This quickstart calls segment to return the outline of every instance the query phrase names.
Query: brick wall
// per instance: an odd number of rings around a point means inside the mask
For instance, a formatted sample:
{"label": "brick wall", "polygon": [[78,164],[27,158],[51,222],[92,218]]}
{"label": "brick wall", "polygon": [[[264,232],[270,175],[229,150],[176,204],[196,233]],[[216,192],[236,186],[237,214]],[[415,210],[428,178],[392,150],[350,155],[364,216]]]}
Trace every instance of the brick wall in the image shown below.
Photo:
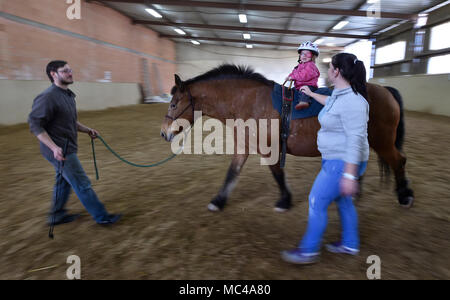
{"label": "brick wall", "polygon": [[[0,16],[0,78],[15,80],[46,80],[45,67],[50,60],[57,59],[63,59],[69,62],[74,71],[74,77],[75,81],[94,82],[104,79],[106,72],[111,72],[111,82],[143,83],[141,58],[147,58],[153,91],[157,93],[168,92],[173,84],[173,75],[176,71],[175,59],[176,55],[175,45],[171,40],[159,38],[157,33],[141,25],[132,25],[129,18],[97,2],[89,2],[81,1],[81,20],[68,20],[66,12],[70,5],[64,0],[0,0],[0,11],[8,15],[8,18]],[[156,62],[161,79],[154,78],[152,66]],[[156,81],[161,80],[162,84]],[[158,87],[162,86],[163,91]]]}

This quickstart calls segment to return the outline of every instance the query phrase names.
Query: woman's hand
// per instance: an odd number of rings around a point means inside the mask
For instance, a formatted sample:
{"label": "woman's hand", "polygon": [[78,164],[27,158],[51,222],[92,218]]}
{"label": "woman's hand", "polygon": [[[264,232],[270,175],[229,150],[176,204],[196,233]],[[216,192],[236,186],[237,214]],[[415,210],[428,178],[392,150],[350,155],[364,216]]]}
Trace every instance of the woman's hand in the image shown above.
{"label": "woman's hand", "polygon": [[359,183],[357,180],[345,178],[346,177],[342,177],[340,181],[340,191],[342,196],[354,196],[358,193],[359,189]]}
{"label": "woman's hand", "polygon": [[308,86],[304,86],[300,88],[300,91],[309,96],[311,96],[312,92]]}

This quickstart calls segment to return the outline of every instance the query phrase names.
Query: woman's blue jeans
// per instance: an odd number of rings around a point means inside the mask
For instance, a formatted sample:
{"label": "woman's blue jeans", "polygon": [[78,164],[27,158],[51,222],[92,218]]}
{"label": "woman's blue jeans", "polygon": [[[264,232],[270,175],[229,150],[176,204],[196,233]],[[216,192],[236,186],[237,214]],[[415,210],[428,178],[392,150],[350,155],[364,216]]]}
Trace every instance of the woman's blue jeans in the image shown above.
{"label": "woman's blue jeans", "polygon": [[98,222],[107,217],[108,214],[103,204],[99,200],[96,194],[92,188],[91,183],[84,170],[76,154],[76,153],[66,155],[63,167],[62,168],[62,177],[59,173],[62,163],[53,158],[45,158],[54,166],[56,173],[56,181],[54,187],[52,199],[52,205],[49,217],[49,222],[52,222],[52,215],[54,215],[54,222],[57,222],[63,218],[66,214],[65,206],[69,198],[72,189],[73,189],[81,202],[89,213],[93,216],[94,220]]}
{"label": "woman's blue jeans", "polygon": [[[326,229],[328,220],[327,211],[330,204],[334,201],[336,201],[342,225],[342,236],[341,243],[345,246],[355,249],[359,249],[358,217],[351,196],[346,197],[340,196],[340,181],[344,170],[345,162],[341,160],[323,160],[321,170],[316,178],[309,196],[309,214],[307,230],[302,240],[299,245],[299,247],[303,253],[318,253],[320,249],[321,240]],[[367,166],[367,162],[361,162],[359,168],[359,177],[363,174]]]}

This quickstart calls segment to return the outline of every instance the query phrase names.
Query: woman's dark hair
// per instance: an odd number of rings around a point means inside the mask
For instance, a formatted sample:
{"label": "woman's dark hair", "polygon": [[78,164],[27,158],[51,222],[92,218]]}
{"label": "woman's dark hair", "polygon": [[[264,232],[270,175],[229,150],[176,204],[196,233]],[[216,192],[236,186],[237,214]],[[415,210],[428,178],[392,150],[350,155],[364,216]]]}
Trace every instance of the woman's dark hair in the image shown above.
{"label": "woman's dark hair", "polygon": [[51,82],[53,83],[54,80],[53,79],[50,73],[51,72],[57,72],[58,69],[65,66],[68,63],[65,61],[59,60],[57,60],[49,62],[46,68],[46,72]]}
{"label": "woman's dark hair", "polygon": [[343,78],[347,80],[350,84],[355,94],[358,93],[367,99],[366,76],[366,70],[363,62],[357,59],[355,55],[348,53],[340,53],[332,57],[332,64],[334,68],[338,68]]}

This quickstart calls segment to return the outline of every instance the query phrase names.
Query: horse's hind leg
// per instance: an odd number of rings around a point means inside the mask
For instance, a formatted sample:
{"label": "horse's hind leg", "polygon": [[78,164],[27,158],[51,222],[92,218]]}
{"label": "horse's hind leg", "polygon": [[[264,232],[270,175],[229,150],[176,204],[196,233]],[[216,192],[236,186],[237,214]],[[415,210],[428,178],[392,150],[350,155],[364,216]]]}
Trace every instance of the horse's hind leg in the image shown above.
{"label": "horse's hind leg", "polygon": [[276,212],[284,212],[289,209],[290,209],[292,205],[291,202],[291,193],[287,185],[285,177],[285,173],[284,171],[280,166],[280,162],[277,163],[277,164],[269,166],[271,170],[273,175],[279,186],[281,192],[281,196],[280,200],[276,203],[275,208]]}
{"label": "horse's hind leg", "polygon": [[414,195],[413,190],[409,188],[408,181],[405,174],[406,157],[400,152],[395,148],[389,152],[382,153],[381,156],[382,160],[386,162],[391,167],[394,172],[396,181],[396,190],[399,203],[402,207],[408,208],[412,206],[414,199]]}
{"label": "horse's hind leg", "polygon": [[226,204],[229,195],[232,191],[237,183],[238,177],[248,157],[248,154],[243,154],[241,155],[235,155],[232,160],[232,162],[228,170],[224,185],[222,187],[218,195],[212,200],[208,206],[209,211],[218,211],[223,209]]}

